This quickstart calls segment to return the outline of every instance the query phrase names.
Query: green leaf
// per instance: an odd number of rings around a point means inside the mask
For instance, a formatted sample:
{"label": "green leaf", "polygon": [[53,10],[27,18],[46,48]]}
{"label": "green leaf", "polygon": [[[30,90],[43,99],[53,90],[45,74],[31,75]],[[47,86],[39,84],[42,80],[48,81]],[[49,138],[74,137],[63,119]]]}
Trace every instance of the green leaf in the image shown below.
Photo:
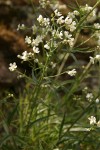
{"label": "green leaf", "polygon": [[8,114],[7,123],[9,126],[14,117],[17,112],[18,104],[17,104],[13,110]]}
{"label": "green leaf", "polygon": [[35,76],[33,68],[32,70],[32,78],[34,83],[37,84],[38,84],[37,78]]}

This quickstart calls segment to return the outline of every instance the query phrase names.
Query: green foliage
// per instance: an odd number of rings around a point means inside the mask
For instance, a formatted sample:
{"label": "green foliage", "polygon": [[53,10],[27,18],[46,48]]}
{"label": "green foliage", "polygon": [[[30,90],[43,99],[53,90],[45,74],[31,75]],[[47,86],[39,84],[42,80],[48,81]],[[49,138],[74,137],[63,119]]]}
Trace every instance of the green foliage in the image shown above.
{"label": "green foliage", "polygon": [[[28,61],[32,69],[32,72],[30,76],[21,73],[16,69],[17,67],[16,63],[10,64],[10,71],[16,70],[20,77],[25,79],[25,86],[22,93],[17,96],[9,95],[4,99],[0,101],[1,132],[0,139],[0,148],[3,150],[80,150],[100,150],[100,104],[99,100],[100,96],[100,51],[100,47],[99,43],[98,34],[100,37],[100,24],[93,24],[94,20],[95,8],[100,4],[100,0],[98,0],[94,7],[90,7],[87,5],[83,7],[80,6],[77,10],[67,14],[66,19],[60,12],[56,10],[52,13],[51,18],[46,18],[41,15],[40,14],[36,21],[36,25],[34,25],[30,28],[28,28],[23,25],[19,25],[17,29],[34,30],[30,37],[26,36],[25,41],[32,50],[33,51],[29,53],[25,51],[22,55],[17,55],[23,61]],[[88,38],[84,41],[80,42],[79,39],[80,34],[86,27],[91,33]],[[96,37],[95,47],[91,47],[85,45],[90,39],[95,40]],[[45,7],[49,6],[49,2],[44,5],[44,3],[40,6]],[[95,79],[99,83],[95,85],[92,84]],[[87,61],[84,57],[89,54]],[[95,55],[92,57],[89,58],[90,55]],[[85,56],[81,59],[79,59],[83,56]]]}

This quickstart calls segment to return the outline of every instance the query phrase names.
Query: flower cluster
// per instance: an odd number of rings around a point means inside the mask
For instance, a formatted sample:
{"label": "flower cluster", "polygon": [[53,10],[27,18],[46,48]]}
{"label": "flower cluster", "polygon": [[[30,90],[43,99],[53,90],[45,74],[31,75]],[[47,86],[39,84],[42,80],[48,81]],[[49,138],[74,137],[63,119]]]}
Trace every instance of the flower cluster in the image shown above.
{"label": "flower cluster", "polygon": [[76,69],[71,69],[73,70],[66,72],[69,74],[67,75],[74,76],[75,76],[77,72]]}
{"label": "flower cluster", "polygon": [[90,122],[90,125],[97,125],[97,127],[100,127],[100,120],[98,121],[96,121],[96,117],[92,116],[91,116],[88,118]]}
{"label": "flower cluster", "polygon": [[[78,13],[80,12],[76,11],[70,13],[70,11],[65,19],[64,16],[56,9],[54,12],[55,18],[56,24],[57,22],[58,27],[57,31],[53,30],[52,34],[54,35],[52,36],[58,37],[56,38],[62,39],[62,43],[67,44],[69,44],[70,47],[72,47],[74,43],[74,38],[72,34],[72,32],[74,32],[76,28],[76,24],[75,17],[76,13],[78,16]],[[61,30],[62,26],[65,27],[65,31],[63,28],[64,31]]]}
{"label": "flower cluster", "polygon": [[22,56],[20,55],[16,56],[19,58],[23,60],[23,61],[27,61],[31,58],[33,58],[34,54],[34,53],[29,52],[29,53],[26,51],[25,50],[22,54]]}
{"label": "flower cluster", "polygon": [[42,8],[46,8],[50,3],[50,1],[48,0],[39,0],[39,3]]}
{"label": "flower cluster", "polygon": [[25,43],[29,44],[27,45],[38,46],[43,40],[43,36],[38,35],[35,39],[33,39],[30,37],[26,36],[25,39]]}
{"label": "flower cluster", "polygon": [[75,18],[74,14],[70,15],[72,14],[68,14],[68,15],[65,19],[65,25],[67,30],[71,30],[69,31],[72,32],[76,29],[76,23],[77,22],[73,21],[74,16]]}
{"label": "flower cluster", "polygon": [[93,65],[95,62],[96,61],[100,61],[100,54],[98,54],[94,57],[91,57],[90,55],[90,61]]}
{"label": "flower cluster", "polygon": [[17,68],[16,62],[12,63],[10,63],[9,66],[9,70],[11,71],[15,71]]}
{"label": "flower cluster", "polygon": [[[85,5],[85,7],[81,7],[81,10],[83,14],[87,14],[90,13],[88,16],[86,20],[86,22],[92,23],[91,22],[94,22],[96,19],[97,18],[97,15],[96,15],[97,9],[96,8],[94,10],[93,7],[90,6],[88,6],[88,4]],[[91,13],[90,12],[91,12]]]}
{"label": "flower cluster", "polygon": [[25,25],[24,24],[20,25],[20,23],[17,28],[17,30],[21,30],[25,29]]}
{"label": "flower cluster", "polygon": [[43,26],[48,27],[50,23],[50,19],[48,18],[43,18],[42,14],[41,16],[40,14],[39,17],[38,16],[37,20],[41,26]]}
{"label": "flower cluster", "polygon": [[70,31],[71,32],[73,32],[76,28],[76,21],[74,19],[76,14],[77,15],[80,13],[78,11],[70,12],[68,14],[66,18],[64,20],[64,16],[56,9],[54,12],[56,17],[58,17],[57,20],[57,24],[61,25],[64,24],[66,29]]}
{"label": "flower cluster", "polygon": [[88,99],[86,100],[92,101],[93,97],[93,94],[91,93],[87,93],[86,98]]}

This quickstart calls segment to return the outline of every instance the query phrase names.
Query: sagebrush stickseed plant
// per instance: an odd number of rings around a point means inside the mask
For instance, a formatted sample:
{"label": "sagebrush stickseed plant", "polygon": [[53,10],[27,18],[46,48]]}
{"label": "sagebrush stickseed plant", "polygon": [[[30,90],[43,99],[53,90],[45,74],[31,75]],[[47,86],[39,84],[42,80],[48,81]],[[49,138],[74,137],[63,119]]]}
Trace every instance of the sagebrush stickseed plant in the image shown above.
{"label": "sagebrush stickseed plant", "polygon": [[[19,99],[14,96],[12,98],[15,106],[13,110],[3,122],[3,127],[5,132],[2,139],[1,144],[1,148],[4,150],[8,149],[17,150],[23,149],[24,150],[94,150],[100,150],[100,104],[99,100],[100,96],[100,23],[98,22],[100,18],[100,14],[97,8],[100,3],[100,0],[98,0],[94,6],[92,7],[87,4],[84,6],[78,6],[78,9],[73,8],[73,11],[69,12],[64,16],[59,10],[58,3],[53,4],[49,1],[44,0],[40,0],[40,7],[45,10],[48,7],[54,11],[48,16],[41,14],[38,15],[31,28],[23,24],[21,26],[19,23],[17,30],[28,30],[32,31],[30,36],[25,36],[25,42],[31,50],[30,52],[25,50],[21,55],[18,55],[18,58],[22,60],[23,64],[26,60],[32,68],[32,74],[28,76],[18,71],[16,62],[12,63],[11,61],[9,68],[10,71],[16,71],[18,74],[18,78],[25,78],[25,88],[22,93],[19,94]],[[80,36],[84,30],[88,30],[89,34],[88,38],[81,40]],[[94,46],[88,45],[86,44],[91,40],[95,42]],[[88,59],[85,58],[87,53]],[[6,101],[10,98],[7,96]]]}

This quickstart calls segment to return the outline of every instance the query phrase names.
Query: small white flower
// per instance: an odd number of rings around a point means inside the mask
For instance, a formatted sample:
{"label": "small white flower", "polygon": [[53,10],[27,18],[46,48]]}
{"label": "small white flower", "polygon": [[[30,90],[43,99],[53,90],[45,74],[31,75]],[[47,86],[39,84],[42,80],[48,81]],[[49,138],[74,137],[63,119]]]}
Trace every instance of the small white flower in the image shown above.
{"label": "small white flower", "polygon": [[92,7],[87,4],[86,3],[85,9],[84,7],[85,11],[90,12],[91,11],[93,7]]}
{"label": "small white flower", "polygon": [[72,18],[66,17],[65,19],[65,23],[66,25],[70,25],[72,22]]}
{"label": "small white flower", "polygon": [[43,25],[45,26],[49,26],[50,22],[50,19],[48,18],[44,18]]}
{"label": "small white flower", "polygon": [[34,53],[39,53],[40,52],[38,47],[35,47],[34,45],[33,50]]}
{"label": "small white flower", "polygon": [[69,27],[71,32],[73,32],[76,28],[76,22],[74,20],[70,25]]}
{"label": "small white flower", "polygon": [[68,31],[64,31],[64,34],[66,38],[70,39],[72,36],[72,34],[68,34],[70,33]]}
{"label": "small white flower", "polygon": [[97,123],[97,127],[100,127],[100,119]]}
{"label": "small white flower", "polygon": [[74,38],[70,38],[67,42],[68,42],[70,47],[72,47],[74,43]]}
{"label": "small white flower", "polygon": [[57,38],[64,39],[62,38],[63,36],[63,35],[62,31],[59,32],[58,30],[56,33]]}
{"label": "small white flower", "polygon": [[[87,22],[92,22],[95,21],[97,17],[96,15],[97,9],[95,8],[94,10],[93,7],[90,6],[88,6],[88,4],[87,3],[86,6],[81,8],[82,11],[83,11],[84,14],[86,14],[89,13],[92,10],[92,12],[88,15],[87,19],[85,21],[87,21]],[[92,10],[93,9],[93,10]]]}
{"label": "small white flower", "polygon": [[18,57],[24,61],[27,61],[28,59],[28,55],[27,51],[24,51],[22,54],[22,56],[18,55]]}
{"label": "small white flower", "polygon": [[32,46],[38,46],[40,42],[41,43],[43,40],[42,41],[43,37],[43,36],[38,35],[35,40],[34,38],[32,41]]}
{"label": "small white flower", "polygon": [[10,93],[7,95],[10,97],[14,97],[14,95]]}
{"label": "small white flower", "polygon": [[40,5],[42,8],[46,8],[46,6],[50,4],[50,1],[48,0],[39,0]]}
{"label": "small white flower", "polygon": [[25,76],[21,74],[17,76],[17,79],[20,79],[25,77]]}
{"label": "small white flower", "polygon": [[18,24],[17,31],[21,29],[24,29],[25,27],[25,25],[23,23],[22,25]]}
{"label": "small white flower", "polygon": [[93,116],[92,116],[88,118],[90,122],[90,125],[92,125],[96,124],[96,118]]}
{"label": "small white flower", "polygon": [[60,17],[62,15],[57,9],[54,11],[55,15],[55,16]]}
{"label": "small white flower", "polygon": [[86,97],[90,102],[93,98],[93,94],[91,93],[87,93]]}
{"label": "small white flower", "polygon": [[36,38],[36,39],[39,43],[43,41],[43,36],[38,35]]}
{"label": "small white flower", "polygon": [[98,98],[94,101],[98,104],[100,100]]}
{"label": "small white flower", "polygon": [[75,76],[77,72],[76,69],[73,69],[73,70],[66,72],[71,76]]}
{"label": "small white flower", "polygon": [[75,16],[73,12],[69,12],[68,15],[68,17],[73,19],[74,17],[75,19]]}
{"label": "small white flower", "polygon": [[78,16],[79,14],[80,13],[76,10],[72,13],[74,13],[74,15]]}
{"label": "small white flower", "polygon": [[100,55],[96,55],[95,58],[95,59],[99,61],[100,59]]}
{"label": "small white flower", "polygon": [[33,25],[32,28],[33,34],[36,34],[37,30],[37,26],[35,25]]}
{"label": "small white flower", "polygon": [[39,23],[42,23],[44,19],[42,15],[39,15],[39,17],[37,19]]}
{"label": "small white flower", "polygon": [[15,63],[10,63],[9,66],[9,70],[11,71],[15,71],[17,67],[16,63],[14,62]]}
{"label": "small white flower", "polygon": [[25,39],[25,43],[30,44],[31,44],[32,40],[31,42],[31,37],[26,36]]}
{"label": "small white flower", "polygon": [[39,61],[37,58],[33,61],[36,63],[40,62]]}
{"label": "small white flower", "polygon": [[61,24],[60,25],[64,23],[64,19],[63,21],[64,16],[61,16],[61,17],[57,19],[57,24]]}
{"label": "small white flower", "polygon": [[37,19],[40,24],[40,25],[48,27],[48,26],[50,23],[50,19],[48,18],[43,18],[42,14],[41,16],[40,14],[39,17]]}
{"label": "small white flower", "polygon": [[33,53],[29,52],[29,53],[26,51],[25,50],[22,54],[22,56],[20,55],[16,56],[19,58],[23,60],[23,61],[27,61],[28,59],[33,57],[35,55]]}
{"label": "small white flower", "polygon": [[47,44],[45,44],[44,47],[46,49],[50,49],[50,46]]}
{"label": "small white flower", "polygon": [[95,58],[94,60],[94,58],[90,56],[90,61],[93,65],[94,63]]}
{"label": "small white flower", "polygon": [[95,23],[94,25],[95,29],[100,29],[100,23]]}
{"label": "small white flower", "polygon": [[49,64],[53,67],[51,68],[55,68],[56,67],[56,63],[52,62]]}

